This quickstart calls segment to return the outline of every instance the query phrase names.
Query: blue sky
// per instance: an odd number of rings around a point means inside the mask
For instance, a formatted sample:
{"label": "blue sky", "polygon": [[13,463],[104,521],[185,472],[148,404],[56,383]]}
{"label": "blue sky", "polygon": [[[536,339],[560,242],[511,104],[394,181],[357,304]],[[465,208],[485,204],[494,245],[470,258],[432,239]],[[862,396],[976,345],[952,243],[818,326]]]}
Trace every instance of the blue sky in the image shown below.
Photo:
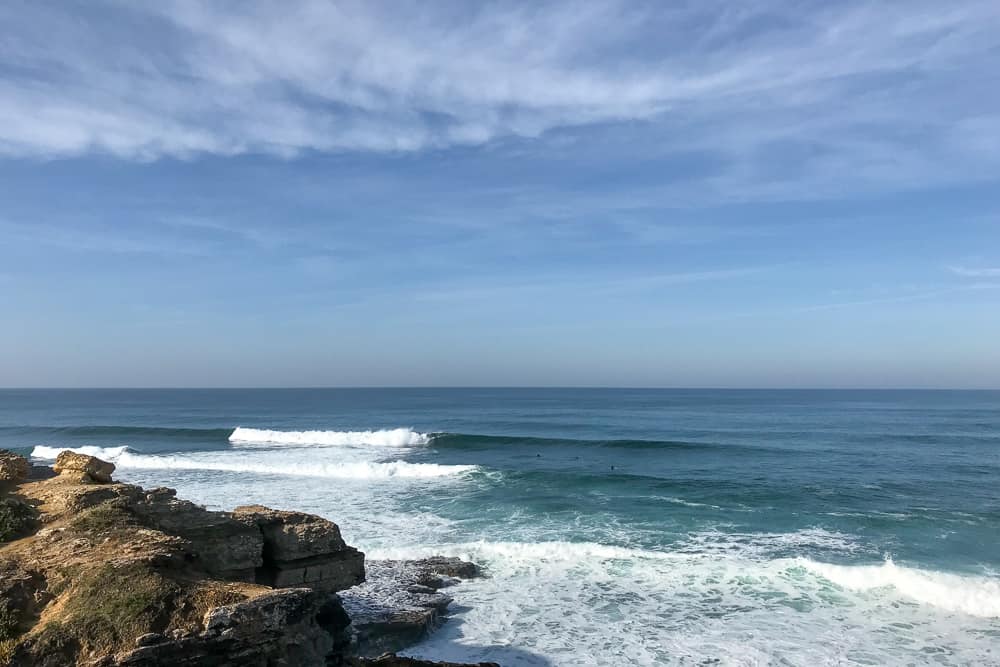
{"label": "blue sky", "polygon": [[1000,6],[995,2],[915,2],[850,2],[360,3],[3,3],[0,17],[0,386],[598,385],[633,386],[1000,387]]}

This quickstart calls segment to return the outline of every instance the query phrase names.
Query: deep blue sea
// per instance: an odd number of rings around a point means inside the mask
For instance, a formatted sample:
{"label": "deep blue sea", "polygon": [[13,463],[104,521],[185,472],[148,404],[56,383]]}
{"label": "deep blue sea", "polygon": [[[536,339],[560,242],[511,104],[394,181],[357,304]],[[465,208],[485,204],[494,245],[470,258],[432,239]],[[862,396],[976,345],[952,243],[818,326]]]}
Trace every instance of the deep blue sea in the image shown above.
{"label": "deep blue sea", "polygon": [[49,461],[63,448],[78,448],[116,462],[118,480],[177,488],[180,495],[217,509],[252,503],[318,513],[339,523],[348,541],[375,558],[443,554],[469,557],[486,567],[489,577],[453,588],[455,617],[410,654],[444,659],[497,660],[509,665],[1000,665],[1000,392],[526,389],[311,389],[301,390],[0,390],[0,445]]}

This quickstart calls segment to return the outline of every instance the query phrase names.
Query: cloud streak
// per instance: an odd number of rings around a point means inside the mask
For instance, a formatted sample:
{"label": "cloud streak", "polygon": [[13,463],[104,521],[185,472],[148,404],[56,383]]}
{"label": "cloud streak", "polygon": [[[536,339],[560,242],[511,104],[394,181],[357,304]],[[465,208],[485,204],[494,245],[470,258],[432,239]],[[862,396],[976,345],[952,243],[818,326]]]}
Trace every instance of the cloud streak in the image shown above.
{"label": "cloud streak", "polygon": [[638,121],[648,126],[639,143],[641,151],[713,150],[725,155],[731,164],[711,185],[739,196],[749,187],[758,197],[785,196],[786,181],[806,179],[831,194],[847,184],[868,181],[896,185],[966,178],[999,159],[982,144],[1000,124],[999,97],[987,83],[997,81],[1000,11],[992,2],[873,4],[856,2],[814,6],[771,1],[743,9],[723,2],[657,3],[426,4],[323,2],[242,4],[238,7],[180,1],[143,5],[96,3],[84,17],[63,6],[34,3],[0,7],[7,38],[0,43],[0,156],[46,158],[101,152],[132,160],[259,153],[290,157],[309,151],[407,152],[484,144],[504,139],[530,139]]}
{"label": "cloud streak", "polygon": [[964,277],[985,278],[1000,278],[1000,267],[979,267],[975,268],[962,266],[949,266],[949,270],[956,275]]}

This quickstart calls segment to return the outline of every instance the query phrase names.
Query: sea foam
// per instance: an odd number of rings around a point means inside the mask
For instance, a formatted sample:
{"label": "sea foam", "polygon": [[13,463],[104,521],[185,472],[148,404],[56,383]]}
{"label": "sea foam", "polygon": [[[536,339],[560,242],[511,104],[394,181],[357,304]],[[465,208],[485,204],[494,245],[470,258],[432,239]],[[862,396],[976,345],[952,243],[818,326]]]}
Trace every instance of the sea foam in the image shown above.
{"label": "sea foam", "polygon": [[114,463],[121,469],[172,470],[194,470],[342,479],[361,479],[370,480],[400,478],[433,478],[457,475],[475,470],[475,465],[448,465],[429,463],[412,463],[404,461],[362,461],[324,462],[320,460],[289,459],[267,456],[234,457],[231,453],[208,452],[189,455],[146,455],[137,453],[126,447],[110,447],[106,448],[90,446],[67,448],[36,446],[31,454],[34,458],[50,460],[66,449],[100,458]]}
{"label": "sea foam", "polygon": [[62,451],[71,451],[77,453],[96,457],[108,461],[113,461],[128,451],[128,447],[124,446],[110,447],[89,446],[67,447],[39,446],[34,446],[31,456],[34,458],[46,460],[54,460]]}
{"label": "sea foam", "polygon": [[425,445],[430,442],[430,436],[407,428],[401,428],[381,430],[351,431],[320,430],[298,431],[267,430],[241,427],[237,427],[228,438],[231,443],[245,445],[337,446],[411,447]]}

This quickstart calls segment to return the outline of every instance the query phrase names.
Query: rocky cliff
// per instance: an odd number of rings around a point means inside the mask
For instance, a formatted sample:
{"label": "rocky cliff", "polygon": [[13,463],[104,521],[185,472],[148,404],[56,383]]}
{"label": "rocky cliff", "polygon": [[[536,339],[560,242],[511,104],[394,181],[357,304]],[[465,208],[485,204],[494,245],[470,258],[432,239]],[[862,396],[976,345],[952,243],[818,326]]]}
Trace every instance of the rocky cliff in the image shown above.
{"label": "rocky cliff", "polygon": [[79,665],[99,667],[155,667],[169,665],[255,666],[308,666],[367,665],[422,667],[437,664],[377,653],[403,648],[435,628],[451,599],[438,591],[460,577],[475,576],[475,566],[451,559],[368,564],[375,576],[367,579],[364,555],[344,542],[337,525],[320,517],[257,506],[240,507],[231,512],[213,512],[178,498],[170,488],[146,489],[112,481],[114,465],[91,457],[63,451],[49,479],[35,479],[25,458],[0,451],[0,664],[13,667]]}

